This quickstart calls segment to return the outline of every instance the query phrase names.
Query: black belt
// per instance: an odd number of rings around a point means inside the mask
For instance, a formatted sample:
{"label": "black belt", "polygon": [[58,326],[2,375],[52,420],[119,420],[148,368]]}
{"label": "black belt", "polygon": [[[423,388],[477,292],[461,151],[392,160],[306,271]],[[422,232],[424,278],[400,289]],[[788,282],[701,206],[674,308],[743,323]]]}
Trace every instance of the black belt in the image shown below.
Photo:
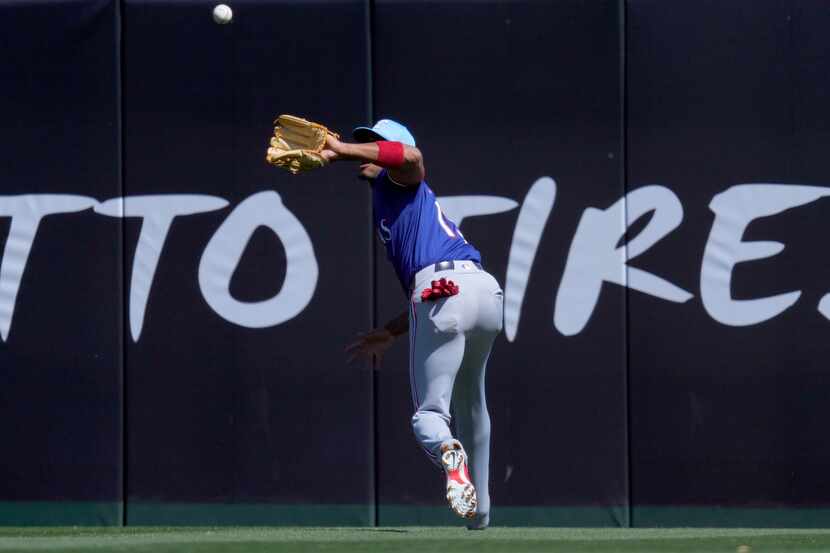
{"label": "black belt", "polygon": [[[438,272],[448,270],[455,270],[455,262],[451,260],[449,261],[442,261],[434,264],[433,268],[434,272]],[[474,264],[478,269],[483,270],[482,266],[479,262],[469,261]]]}

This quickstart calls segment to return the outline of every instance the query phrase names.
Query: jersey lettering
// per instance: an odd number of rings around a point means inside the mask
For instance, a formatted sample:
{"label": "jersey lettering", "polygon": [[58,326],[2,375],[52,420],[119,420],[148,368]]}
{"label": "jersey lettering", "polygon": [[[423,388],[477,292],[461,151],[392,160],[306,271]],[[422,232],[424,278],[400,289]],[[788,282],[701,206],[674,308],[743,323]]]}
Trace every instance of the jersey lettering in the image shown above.
{"label": "jersey lettering", "polygon": [[405,293],[409,293],[413,277],[420,269],[440,261],[455,260],[469,260],[481,263],[480,253],[466,241],[452,221],[445,216],[432,190],[423,180],[418,186],[403,187],[391,182],[385,169],[372,183],[372,212],[378,236],[385,247],[387,255],[395,270]]}
{"label": "jersey lettering", "polygon": [[392,237],[392,233],[390,228],[385,224],[387,219],[381,219],[379,222],[378,234],[380,239],[383,244],[385,244],[390,241]]}

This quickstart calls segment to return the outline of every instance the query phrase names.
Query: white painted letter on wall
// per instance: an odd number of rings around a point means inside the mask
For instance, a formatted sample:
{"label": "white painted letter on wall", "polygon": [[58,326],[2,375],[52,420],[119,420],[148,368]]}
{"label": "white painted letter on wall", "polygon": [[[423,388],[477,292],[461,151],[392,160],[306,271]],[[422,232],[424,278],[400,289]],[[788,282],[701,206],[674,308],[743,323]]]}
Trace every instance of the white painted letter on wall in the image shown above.
{"label": "white painted letter on wall", "polygon": [[[571,245],[561,283],[557,293],[553,324],[562,334],[569,336],[577,334],[584,329],[598,301],[603,282],[608,282],[631,288],[669,301],[681,303],[690,300],[692,294],[653,274],[627,265],[627,261],[641,254],[681,224],[683,217],[683,209],[677,196],[668,188],[654,185],[636,189],[604,211],[591,207],[584,211]],[[650,211],[654,211],[654,215],[645,228],[625,245],[615,246],[631,225]]]}
{"label": "white painted letter on wall", "polygon": [[135,217],[143,219],[133,262],[130,286],[129,315],[131,336],[134,342],[138,341],[143,325],[147,303],[155,274],[168,232],[175,217],[213,211],[227,206],[228,202],[222,198],[206,195],[169,195],[130,196],[107,200],[94,208],[97,213],[114,217]]}
{"label": "white painted letter on wall", "polygon": [[12,217],[11,224],[0,265],[0,336],[5,341],[9,334],[17,296],[26,264],[42,218],[53,214],[79,212],[98,204],[94,198],[77,195],[53,194],[30,194],[32,195],[0,196],[0,217]]}
{"label": "white painted letter on wall", "polygon": [[701,296],[705,309],[713,319],[726,325],[737,326],[753,325],[773,318],[794,304],[801,295],[799,290],[767,297],[748,300],[733,300],[731,293],[731,280],[734,267],[738,263],[770,257],[780,253],[785,247],[783,243],[768,241],[743,242],[742,237],[747,227],[754,219],[778,214],[788,209],[809,203],[825,196],[830,196],[830,188],[822,187],[770,184],[744,184],[733,186],[713,198],[709,206],[716,216],[705,248],[700,278]]}
{"label": "white painted letter on wall", "polygon": [[[248,328],[260,328],[278,325],[296,316],[308,305],[315,291],[318,278],[318,266],[310,237],[296,216],[285,207],[279,195],[272,190],[253,194],[237,206],[219,228],[209,242],[201,258],[199,269],[199,284],[204,298],[214,311],[228,321]],[[284,282],[278,293],[270,299],[257,302],[245,302],[234,299],[229,290],[231,278],[254,231],[262,225],[272,230],[282,242],[286,257],[286,270]]]}

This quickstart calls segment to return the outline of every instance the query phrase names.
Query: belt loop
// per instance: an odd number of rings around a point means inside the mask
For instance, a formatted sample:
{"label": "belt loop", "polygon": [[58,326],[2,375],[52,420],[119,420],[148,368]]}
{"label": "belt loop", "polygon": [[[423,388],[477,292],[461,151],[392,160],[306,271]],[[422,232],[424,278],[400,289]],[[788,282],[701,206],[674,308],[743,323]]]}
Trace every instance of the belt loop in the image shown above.
{"label": "belt loop", "polygon": [[[445,261],[437,262],[432,266],[433,272],[439,272],[449,270],[456,270],[456,265],[454,260],[447,260]],[[484,270],[481,264],[477,262],[473,261],[468,261],[479,270]]]}

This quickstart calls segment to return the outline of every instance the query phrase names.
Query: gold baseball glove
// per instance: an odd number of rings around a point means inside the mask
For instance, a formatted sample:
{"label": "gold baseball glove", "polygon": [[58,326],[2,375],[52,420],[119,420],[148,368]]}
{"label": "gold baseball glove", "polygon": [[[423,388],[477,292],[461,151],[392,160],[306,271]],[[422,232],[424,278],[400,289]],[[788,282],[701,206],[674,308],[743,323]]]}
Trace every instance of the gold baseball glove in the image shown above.
{"label": "gold baseball glove", "polygon": [[330,131],[324,126],[295,116],[283,114],[279,116],[275,122],[274,136],[270,138],[270,146],[267,150],[266,158],[267,162],[287,170],[294,174],[311,170],[324,166],[330,163],[321,155],[326,143],[326,137],[329,133],[338,138],[337,134]]}

